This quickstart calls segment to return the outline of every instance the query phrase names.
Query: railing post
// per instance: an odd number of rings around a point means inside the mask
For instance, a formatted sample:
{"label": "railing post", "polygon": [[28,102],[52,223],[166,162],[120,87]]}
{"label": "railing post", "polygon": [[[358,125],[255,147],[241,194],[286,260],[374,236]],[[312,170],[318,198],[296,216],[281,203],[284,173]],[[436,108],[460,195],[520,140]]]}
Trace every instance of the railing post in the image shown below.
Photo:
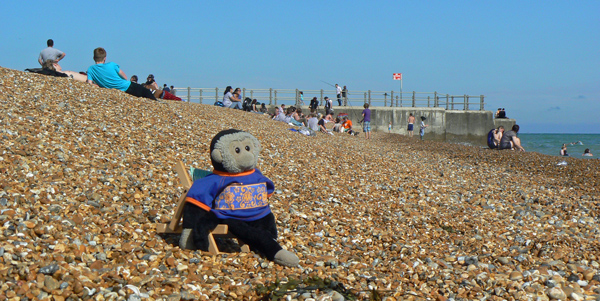
{"label": "railing post", "polygon": [[427,106],[429,109],[430,105],[430,96],[428,96],[427,99]]}
{"label": "railing post", "polygon": [[415,101],[416,93],[417,92],[413,91],[412,100],[412,107],[415,107],[416,105]]}
{"label": "railing post", "polygon": [[367,103],[367,94],[365,91],[364,96],[364,103]]}
{"label": "railing post", "polygon": [[277,90],[274,90],[274,103],[277,107]]}
{"label": "railing post", "polygon": [[480,95],[480,111],[483,111],[484,109],[484,95]]}
{"label": "railing post", "polygon": [[298,107],[299,107],[299,91],[297,88],[295,91],[295,106]]}
{"label": "railing post", "polygon": [[437,93],[438,92],[434,91],[434,107],[439,107],[439,105]]}
{"label": "railing post", "polygon": [[391,102],[390,107],[393,107],[393,103],[394,97],[393,91],[392,89],[390,96],[391,95],[390,102],[390,104]]}
{"label": "railing post", "polygon": [[191,87],[188,87],[187,90],[187,94],[188,96],[187,95],[188,102],[192,103],[191,102]]}
{"label": "railing post", "polygon": [[449,94],[446,94],[446,110],[448,110],[449,106]]}
{"label": "railing post", "polygon": [[467,111],[468,111],[468,97],[465,93],[464,98],[464,110]]}
{"label": "railing post", "polygon": [[253,94],[253,90],[250,90],[250,98],[254,99]]}
{"label": "railing post", "polygon": [[215,103],[219,101],[218,89],[219,91],[218,87],[216,88],[215,89]]}
{"label": "railing post", "polygon": [[242,100],[246,99],[245,98],[246,88],[242,88]]}
{"label": "railing post", "polygon": [[201,89],[199,89],[199,103],[202,104],[203,102],[203,95],[202,97],[203,90]]}
{"label": "railing post", "polygon": [[323,105],[324,90],[322,88],[320,91],[320,97],[319,104]]}
{"label": "railing post", "polygon": [[387,93],[384,93],[384,107],[387,107]]}
{"label": "railing post", "polygon": [[368,102],[370,106],[371,104],[371,90],[368,90],[368,94],[369,98],[368,96]]}
{"label": "railing post", "polygon": [[454,110],[454,96],[451,96],[451,109]]}
{"label": "railing post", "polygon": [[[396,105],[398,108],[399,97],[397,94],[396,99]],[[400,100],[400,107],[402,107],[402,103]]]}
{"label": "railing post", "polygon": [[272,105],[272,94],[273,90],[271,87],[269,90],[269,105]]}

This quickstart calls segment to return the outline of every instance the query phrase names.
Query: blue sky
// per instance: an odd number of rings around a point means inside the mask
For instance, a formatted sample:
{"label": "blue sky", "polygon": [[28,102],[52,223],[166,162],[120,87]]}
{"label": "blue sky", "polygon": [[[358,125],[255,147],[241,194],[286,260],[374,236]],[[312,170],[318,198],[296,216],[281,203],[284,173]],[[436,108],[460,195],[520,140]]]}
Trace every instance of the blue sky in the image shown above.
{"label": "blue sky", "polygon": [[268,88],[313,90],[330,89],[323,81],[347,85],[349,90],[399,91],[398,81],[392,81],[392,73],[403,72],[403,91],[439,92],[460,95],[486,95],[487,110],[505,107],[509,117],[516,118],[524,133],[600,133],[600,1],[569,1],[263,1],[249,2],[227,1],[188,1],[158,2],[108,1],[104,2],[60,1],[53,5],[46,1],[5,1],[0,26],[2,41],[0,45],[0,66],[19,70],[38,66],[37,58],[48,38],[54,39],[56,48],[68,54],[61,64],[65,70],[84,71],[93,63],[92,52],[95,47],[104,47],[108,53],[108,61],[117,62],[128,76],[136,74],[142,78],[153,72],[158,82],[183,87],[224,87],[228,85],[252,88]]}

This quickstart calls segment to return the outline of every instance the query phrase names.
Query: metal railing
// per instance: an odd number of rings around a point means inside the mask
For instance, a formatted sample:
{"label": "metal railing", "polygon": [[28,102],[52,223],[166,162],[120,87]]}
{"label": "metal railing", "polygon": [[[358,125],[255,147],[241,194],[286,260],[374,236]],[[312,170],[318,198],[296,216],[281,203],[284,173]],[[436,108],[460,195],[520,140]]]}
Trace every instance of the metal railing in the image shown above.
{"label": "metal railing", "polygon": [[[341,98],[341,106],[361,106],[368,102],[371,106],[388,107],[430,107],[443,108],[447,110],[484,110],[484,95],[454,95],[435,92],[419,92],[377,91],[351,91]],[[278,105],[282,104],[299,106],[304,105],[308,106],[313,97],[317,97],[320,106],[324,105],[324,96],[331,98],[334,106],[339,106],[335,90],[322,90],[278,89],[252,89],[242,88],[241,100],[248,97],[269,105]],[[224,89],[216,88],[176,88],[177,96],[189,102],[212,104],[218,101],[222,101]],[[300,91],[304,94],[302,104]]]}

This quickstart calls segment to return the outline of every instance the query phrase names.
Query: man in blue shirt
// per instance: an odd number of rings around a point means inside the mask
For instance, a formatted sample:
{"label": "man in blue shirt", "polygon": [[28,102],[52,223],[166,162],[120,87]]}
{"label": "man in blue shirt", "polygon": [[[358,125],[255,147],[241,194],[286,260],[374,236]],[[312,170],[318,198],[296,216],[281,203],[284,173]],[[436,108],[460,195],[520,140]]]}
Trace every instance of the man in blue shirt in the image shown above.
{"label": "man in blue shirt", "polygon": [[127,80],[127,77],[117,64],[112,62],[106,63],[106,51],[100,47],[95,49],[94,50],[94,60],[96,64],[88,68],[87,73],[87,82],[91,84],[97,84],[99,87],[120,90],[134,96],[148,98],[156,101],[156,99],[152,92],[138,84]]}

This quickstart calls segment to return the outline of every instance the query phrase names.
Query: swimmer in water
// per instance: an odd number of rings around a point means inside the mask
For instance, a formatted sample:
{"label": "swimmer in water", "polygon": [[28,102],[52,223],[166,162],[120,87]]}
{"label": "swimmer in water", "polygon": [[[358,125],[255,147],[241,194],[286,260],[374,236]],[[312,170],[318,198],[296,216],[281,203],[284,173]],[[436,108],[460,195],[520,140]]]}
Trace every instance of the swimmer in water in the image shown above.
{"label": "swimmer in water", "polygon": [[583,156],[593,156],[593,154],[591,153],[589,148],[587,148],[582,155]]}
{"label": "swimmer in water", "polygon": [[566,144],[563,144],[561,149],[560,151],[560,155],[563,156],[569,156],[567,152],[567,148]]}

